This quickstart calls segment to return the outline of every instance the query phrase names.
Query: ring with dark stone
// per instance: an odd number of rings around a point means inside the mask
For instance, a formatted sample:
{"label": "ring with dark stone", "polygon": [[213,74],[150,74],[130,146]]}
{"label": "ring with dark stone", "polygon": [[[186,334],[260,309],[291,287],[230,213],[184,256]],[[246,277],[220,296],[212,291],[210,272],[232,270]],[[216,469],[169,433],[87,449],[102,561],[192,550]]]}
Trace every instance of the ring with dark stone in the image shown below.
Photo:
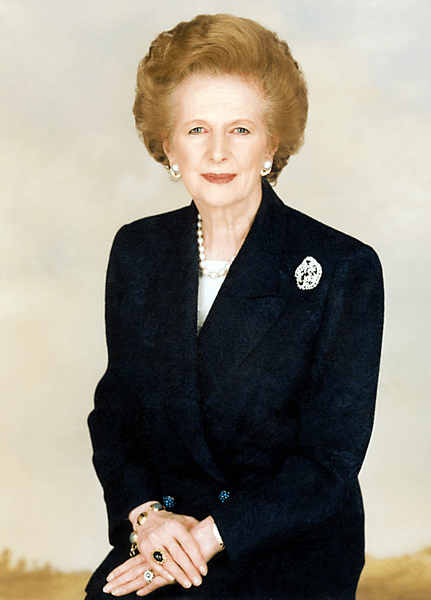
{"label": "ring with dark stone", "polygon": [[162,550],[161,549],[157,549],[152,553],[154,560],[160,564],[162,564],[166,561],[167,557],[166,553]]}

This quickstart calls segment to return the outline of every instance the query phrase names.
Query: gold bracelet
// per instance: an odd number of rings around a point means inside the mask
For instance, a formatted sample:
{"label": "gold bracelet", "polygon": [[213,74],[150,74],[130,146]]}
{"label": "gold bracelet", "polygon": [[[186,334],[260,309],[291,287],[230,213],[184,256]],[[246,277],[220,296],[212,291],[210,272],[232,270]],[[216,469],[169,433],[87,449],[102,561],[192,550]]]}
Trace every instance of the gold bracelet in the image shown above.
{"label": "gold bracelet", "polygon": [[147,518],[150,511],[154,511],[157,512],[163,510],[165,510],[165,508],[161,503],[157,502],[151,505],[148,509],[148,510],[138,515],[137,520],[137,522],[135,528],[143,524]]}
{"label": "gold bracelet", "polygon": [[137,517],[137,521],[132,533],[130,535],[129,540],[131,544],[130,555],[132,557],[138,554],[139,550],[137,544],[137,530],[136,532],[137,527],[143,524],[147,518],[150,511],[154,511],[159,512],[157,511],[165,510],[165,507],[161,503],[157,502],[151,505],[148,510],[142,513]]}

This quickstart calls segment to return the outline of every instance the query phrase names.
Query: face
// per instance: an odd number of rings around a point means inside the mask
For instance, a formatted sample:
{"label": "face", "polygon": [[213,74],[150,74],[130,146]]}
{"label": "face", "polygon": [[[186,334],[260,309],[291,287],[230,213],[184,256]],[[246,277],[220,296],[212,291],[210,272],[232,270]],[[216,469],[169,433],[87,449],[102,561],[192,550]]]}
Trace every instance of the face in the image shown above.
{"label": "face", "polygon": [[165,140],[164,148],[171,165],[177,163],[185,185],[196,203],[214,207],[244,204],[245,208],[258,207],[261,199],[261,173],[265,160],[272,160],[275,150],[271,151],[268,146],[264,114],[265,100],[262,91],[253,84],[232,76],[217,76],[193,75],[179,85],[175,94],[175,116],[173,136],[170,144]]}

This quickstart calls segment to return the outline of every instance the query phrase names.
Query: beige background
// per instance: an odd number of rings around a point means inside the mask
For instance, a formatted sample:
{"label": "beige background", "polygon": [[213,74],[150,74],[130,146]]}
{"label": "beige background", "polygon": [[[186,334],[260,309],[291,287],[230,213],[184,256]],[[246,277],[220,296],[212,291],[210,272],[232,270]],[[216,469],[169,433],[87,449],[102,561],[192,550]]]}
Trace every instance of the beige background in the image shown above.
{"label": "beige background", "polygon": [[276,31],[289,42],[309,81],[311,111],[305,146],[283,174],[276,190],[285,202],[375,246],[384,264],[387,295],[386,331],[376,427],[362,476],[367,512],[367,549],[375,556],[397,555],[431,544],[430,500],[431,496],[430,375],[430,129],[431,86],[429,74],[431,9],[428,0],[275,0],[165,1],[114,0],[0,0],[0,142],[1,146],[0,321],[1,416],[0,421],[0,548],[9,546],[15,555],[69,569],[95,568],[107,548],[102,493],[92,469],[86,418],[92,406],[92,392],[104,369],[103,292],[106,263],[113,235],[120,225],[141,216],[174,208],[191,201],[182,186],[172,183],[164,169],[149,158],[135,133],[131,110],[136,67],[154,35],[201,12],[231,12],[256,19]]}

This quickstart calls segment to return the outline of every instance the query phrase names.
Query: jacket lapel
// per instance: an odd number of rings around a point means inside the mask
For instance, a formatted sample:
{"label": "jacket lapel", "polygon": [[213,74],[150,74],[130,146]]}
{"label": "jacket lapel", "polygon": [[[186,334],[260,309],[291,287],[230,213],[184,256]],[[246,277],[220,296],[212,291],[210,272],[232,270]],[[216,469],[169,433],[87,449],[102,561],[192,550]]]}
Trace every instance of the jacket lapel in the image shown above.
{"label": "jacket lapel", "polygon": [[281,260],[285,243],[286,227],[286,218],[283,205],[267,183],[263,188],[263,198],[259,209],[246,240],[233,263],[216,299],[200,332],[198,340],[198,363],[205,365],[205,370],[220,373],[226,373],[240,364],[255,347],[282,313],[286,304],[285,299],[277,296]]}
{"label": "jacket lapel", "polygon": [[183,441],[202,468],[226,486],[226,481],[215,461],[208,447],[204,431],[198,388],[197,359],[197,301],[199,270],[196,234],[197,209],[192,203],[190,206],[173,214],[176,221],[167,221],[168,238],[171,242],[171,255],[158,280],[161,317],[164,321],[159,340],[159,346],[162,350],[163,385],[161,399],[172,428]]}

